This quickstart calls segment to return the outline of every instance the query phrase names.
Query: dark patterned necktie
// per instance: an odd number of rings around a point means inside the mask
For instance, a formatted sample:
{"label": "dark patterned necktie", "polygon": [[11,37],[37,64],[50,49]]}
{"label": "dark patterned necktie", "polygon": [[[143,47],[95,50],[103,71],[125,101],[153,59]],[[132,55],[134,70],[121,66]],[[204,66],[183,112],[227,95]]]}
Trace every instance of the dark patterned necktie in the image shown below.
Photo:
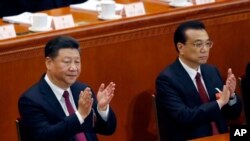
{"label": "dark patterned necktie", "polygon": [[[200,97],[203,103],[205,103],[209,102],[209,98],[201,81],[201,80],[200,76],[201,77],[200,73],[197,73],[196,77],[195,77],[198,90]],[[213,135],[219,134],[219,132],[217,126],[215,122],[211,122],[212,130]]]}
{"label": "dark patterned necktie", "polygon": [[[69,99],[69,95],[68,91],[64,91],[63,96],[65,98],[65,102],[67,109],[69,113],[69,115],[76,113],[75,112],[75,110],[73,108],[71,103]],[[85,134],[82,132],[78,133],[75,135],[75,137],[76,141],[87,141]]]}

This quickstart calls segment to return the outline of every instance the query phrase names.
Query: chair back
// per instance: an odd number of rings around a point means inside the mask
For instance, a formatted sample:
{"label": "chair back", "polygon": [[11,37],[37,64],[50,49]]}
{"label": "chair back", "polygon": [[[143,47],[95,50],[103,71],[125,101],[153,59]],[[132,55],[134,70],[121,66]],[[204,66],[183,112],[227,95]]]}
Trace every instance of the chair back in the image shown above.
{"label": "chair back", "polygon": [[18,118],[15,120],[17,133],[18,141],[22,141],[21,137],[20,126],[20,119]]}
{"label": "chair back", "polygon": [[154,118],[155,117],[157,132],[158,140],[161,141],[160,136],[159,130],[159,126],[158,123],[159,125],[158,120],[158,116],[156,102],[155,98],[155,94],[152,94],[152,98],[154,109],[153,107],[154,111],[154,116],[155,114]]}

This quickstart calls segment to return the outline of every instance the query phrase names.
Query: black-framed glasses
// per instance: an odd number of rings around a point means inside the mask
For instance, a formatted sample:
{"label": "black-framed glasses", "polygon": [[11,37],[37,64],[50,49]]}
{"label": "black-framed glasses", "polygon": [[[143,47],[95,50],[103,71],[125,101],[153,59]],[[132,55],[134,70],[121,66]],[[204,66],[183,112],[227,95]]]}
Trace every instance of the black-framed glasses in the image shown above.
{"label": "black-framed glasses", "polygon": [[190,44],[193,44],[195,48],[201,48],[205,47],[208,48],[212,48],[213,44],[213,42],[211,41],[204,41],[206,42],[201,41],[197,41],[193,43]]}

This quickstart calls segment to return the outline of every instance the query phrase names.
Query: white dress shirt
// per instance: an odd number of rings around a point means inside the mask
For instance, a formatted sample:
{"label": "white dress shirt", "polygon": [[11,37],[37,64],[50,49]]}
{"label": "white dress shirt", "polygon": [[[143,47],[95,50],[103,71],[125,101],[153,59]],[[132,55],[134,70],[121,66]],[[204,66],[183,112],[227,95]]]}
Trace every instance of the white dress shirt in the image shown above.
{"label": "white dress shirt", "polygon": [[[206,86],[203,79],[200,68],[200,67],[199,65],[198,70],[194,70],[194,69],[188,66],[179,58],[179,60],[181,64],[189,75],[193,82],[196,87],[197,91],[198,91],[198,90],[195,77],[197,76],[195,75],[199,72],[201,74],[201,78],[200,76],[203,85],[207,94],[208,98],[209,97],[206,87]],[[234,94],[233,99],[230,99],[228,103],[230,106],[234,105],[237,101],[236,97]],[[221,108],[219,104],[218,104],[220,108]]]}
{"label": "white dress shirt", "polygon": [[[47,75],[47,73],[44,78],[45,80],[48,84],[52,90],[60,104],[63,110],[67,117],[68,115],[69,117],[69,113],[66,106],[64,96],[63,98],[63,94],[65,90],[59,87],[52,83],[52,82]],[[73,98],[72,93],[70,88],[67,89],[67,90],[69,94],[69,99],[72,105],[72,107],[73,107],[78,118],[81,125],[84,121],[84,120],[78,111],[76,107],[76,105]],[[109,109],[109,104],[106,111],[101,111],[98,109],[97,108],[98,112],[103,119],[103,120],[107,121]]]}

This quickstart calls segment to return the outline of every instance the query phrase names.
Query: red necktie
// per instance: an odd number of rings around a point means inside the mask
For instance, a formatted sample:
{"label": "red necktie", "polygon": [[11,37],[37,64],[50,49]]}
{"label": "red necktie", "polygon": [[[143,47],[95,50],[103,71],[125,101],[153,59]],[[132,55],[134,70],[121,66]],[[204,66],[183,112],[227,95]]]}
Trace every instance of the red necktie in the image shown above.
{"label": "red necktie", "polygon": [[[65,98],[65,102],[67,109],[69,113],[69,115],[76,113],[75,112],[75,110],[73,108],[71,103],[69,99],[69,95],[68,91],[64,91],[63,96]],[[75,135],[75,137],[76,141],[87,141],[85,134],[82,132],[78,133]]]}
{"label": "red necktie", "polygon": [[[200,97],[203,103],[205,103],[209,102],[209,99],[204,87],[201,81],[201,80],[200,76],[201,77],[200,73],[197,73],[196,77],[195,77],[198,90],[198,91],[200,95]],[[219,132],[217,126],[215,122],[211,122],[212,129],[213,135],[219,134]]]}

